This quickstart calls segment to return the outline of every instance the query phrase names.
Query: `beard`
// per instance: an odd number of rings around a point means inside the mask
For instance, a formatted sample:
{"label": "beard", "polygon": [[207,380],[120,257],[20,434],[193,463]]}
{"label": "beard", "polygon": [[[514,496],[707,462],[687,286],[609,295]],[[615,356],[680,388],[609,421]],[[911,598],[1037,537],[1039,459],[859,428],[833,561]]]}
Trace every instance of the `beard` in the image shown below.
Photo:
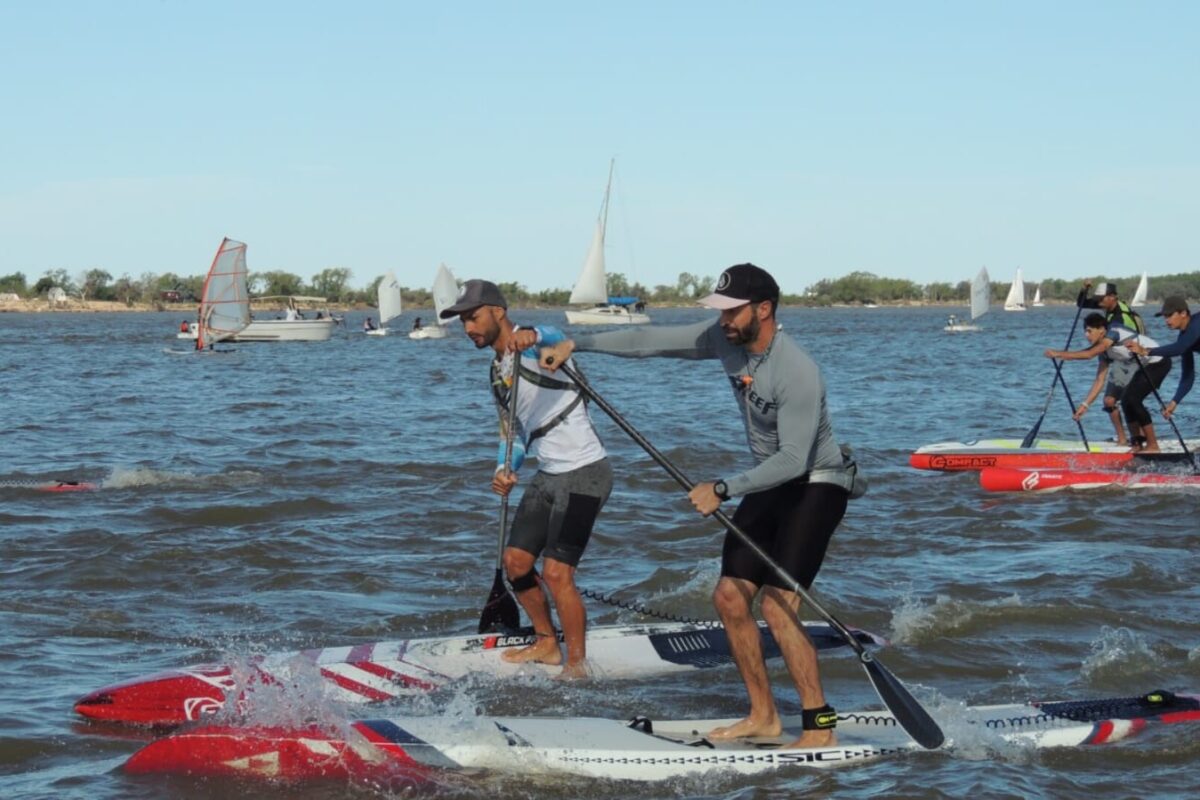
{"label": "beard", "polygon": [[493,346],[500,333],[500,326],[493,318],[489,325],[485,328],[475,333],[468,334],[468,338],[473,342],[477,349]]}
{"label": "beard", "polygon": [[760,332],[760,323],[757,317],[752,317],[750,322],[746,325],[741,327],[732,324],[721,326],[727,340],[732,344],[740,346],[744,346],[752,343],[756,341]]}

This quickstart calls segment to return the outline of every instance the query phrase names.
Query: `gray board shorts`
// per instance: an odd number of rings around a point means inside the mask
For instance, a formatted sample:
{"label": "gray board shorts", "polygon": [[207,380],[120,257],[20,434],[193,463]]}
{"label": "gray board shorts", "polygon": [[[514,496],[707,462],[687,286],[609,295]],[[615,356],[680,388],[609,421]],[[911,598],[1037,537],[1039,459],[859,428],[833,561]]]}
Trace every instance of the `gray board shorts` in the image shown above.
{"label": "gray board shorts", "polygon": [[598,513],[610,495],[613,483],[613,474],[607,457],[566,473],[554,474],[538,471],[525,490],[510,528],[507,545],[529,552],[535,556],[541,555],[576,567],[590,538]]}

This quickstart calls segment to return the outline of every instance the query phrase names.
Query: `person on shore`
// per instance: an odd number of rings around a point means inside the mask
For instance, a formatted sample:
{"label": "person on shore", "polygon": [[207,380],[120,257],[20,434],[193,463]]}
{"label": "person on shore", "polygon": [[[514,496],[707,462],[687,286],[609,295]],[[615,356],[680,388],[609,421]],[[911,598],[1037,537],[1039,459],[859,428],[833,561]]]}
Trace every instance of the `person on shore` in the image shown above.
{"label": "person on shore", "polygon": [[[1144,405],[1145,398],[1160,386],[1170,369],[1170,360],[1157,356],[1147,357],[1140,368],[1130,347],[1135,342],[1145,348],[1154,348],[1158,343],[1151,338],[1119,325],[1107,324],[1104,314],[1092,313],[1083,322],[1085,336],[1090,346],[1078,351],[1046,350],[1044,354],[1048,358],[1064,360],[1082,360],[1098,358],[1096,377],[1086,396],[1075,409],[1074,419],[1082,419],[1105,385],[1112,365],[1121,364],[1134,373],[1118,395],[1110,394],[1111,384],[1105,391],[1104,401],[1106,410],[1113,411],[1119,402],[1129,429],[1129,441],[1135,450],[1142,452],[1160,452],[1151,416]],[[1124,432],[1117,420],[1118,437],[1124,438]]]}
{"label": "person on shore", "polygon": [[[512,523],[503,554],[505,572],[539,639],[532,645],[503,653],[505,661],[563,664],[561,678],[586,678],[586,610],[575,583],[575,574],[598,515],[612,491],[612,470],[578,387],[538,367],[536,344],[554,344],[565,337],[552,327],[516,327],[508,317],[506,301],[495,283],[474,278],[463,285],[456,303],[440,312],[443,319],[459,316],[467,335],[479,350],[490,346],[495,354],[489,375],[503,434],[515,371],[519,369],[512,471],[504,471],[505,441],[500,442],[498,465],[490,486],[496,494],[507,497],[518,481],[517,473],[527,449],[538,458],[539,468],[523,494]],[[547,588],[556,608],[567,652],[565,664],[552,621]],[[539,555],[544,563],[541,577],[534,568]]]}
{"label": "person on shore", "polygon": [[1200,316],[1192,315],[1184,297],[1176,295],[1165,298],[1160,310],[1154,316],[1162,317],[1169,328],[1178,331],[1177,339],[1174,343],[1146,348],[1135,344],[1130,347],[1137,354],[1151,357],[1180,358],[1182,365],[1179,383],[1173,397],[1163,409],[1163,417],[1170,420],[1178,406],[1193,387],[1195,373],[1194,354],[1200,351]]}
{"label": "person on shore", "polygon": [[[780,288],[768,272],[748,262],[724,270],[714,292],[699,302],[720,312],[719,318],[687,326],[634,328],[627,331],[582,335],[542,352],[544,363],[561,363],[574,349],[632,357],[659,356],[692,359],[719,359],[730,383],[756,464],[749,470],[696,484],[688,496],[696,510],[707,517],[733,496],[743,496],[732,519],[804,588],[810,587],[823,562],[830,538],[844,515],[853,479],[834,434],[827,408],[824,382],[815,361],[775,322]],[[725,534],[720,577],[712,597],[724,625],[734,659],[749,695],[750,712],[742,721],[711,731],[708,737],[720,740],[781,734],[781,720],[772,694],[761,644],[761,635],[751,607],[760,596],[762,613],[780,649],[802,703],[804,732],[790,747],[830,746],[835,740],[836,713],[825,701],[815,646],[797,617],[801,599],[737,535]]]}

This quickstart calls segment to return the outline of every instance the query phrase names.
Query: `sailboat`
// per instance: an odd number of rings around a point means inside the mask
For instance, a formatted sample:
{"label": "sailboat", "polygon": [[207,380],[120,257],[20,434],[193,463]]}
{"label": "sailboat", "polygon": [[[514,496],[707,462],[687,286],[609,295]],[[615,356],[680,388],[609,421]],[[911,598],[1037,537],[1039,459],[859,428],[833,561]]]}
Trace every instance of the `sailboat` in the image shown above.
{"label": "sailboat", "polygon": [[1041,298],[1040,285],[1035,289],[1035,294],[1032,303],[1032,307],[1044,307],[1044,303]]}
{"label": "sailboat", "polygon": [[377,297],[380,319],[378,328],[366,330],[366,335],[383,336],[388,334],[387,322],[397,318],[402,314],[402,306],[400,286],[393,272],[389,270],[381,279],[377,288]]}
{"label": "sailboat", "polygon": [[[971,294],[970,303],[972,323],[978,318],[989,311],[990,305],[991,282],[985,266],[976,274],[971,283]],[[959,322],[955,316],[951,315],[944,330],[948,332],[969,332],[981,330],[978,325]]]}
{"label": "sailboat", "polygon": [[639,310],[640,302],[636,297],[612,297],[608,296],[604,251],[607,217],[613,170],[615,159],[610,164],[610,170],[601,210],[597,220],[593,238],[581,271],[569,299],[570,305],[593,304],[591,308],[566,311],[567,323],[576,325],[595,324],[650,324],[650,317]]}
{"label": "sailboat", "polygon": [[1011,285],[1004,304],[1004,311],[1026,311],[1025,296],[1025,291],[1021,268],[1018,266],[1015,278]]}
{"label": "sailboat", "polygon": [[1141,278],[1131,302],[1131,307],[1138,307],[1143,306],[1147,303],[1148,285],[1148,276],[1146,271],[1143,271]]}
{"label": "sailboat", "polygon": [[246,244],[225,238],[219,248],[205,279],[199,311],[196,334],[196,349],[201,350],[237,335],[250,324],[249,297],[247,282]]}
{"label": "sailboat", "polygon": [[413,339],[438,339],[447,337],[445,325],[454,318],[441,319],[441,312],[455,303],[457,299],[458,285],[451,271],[443,264],[439,265],[432,288],[432,293],[435,310],[434,315],[436,324],[413,329],[408,336]]}

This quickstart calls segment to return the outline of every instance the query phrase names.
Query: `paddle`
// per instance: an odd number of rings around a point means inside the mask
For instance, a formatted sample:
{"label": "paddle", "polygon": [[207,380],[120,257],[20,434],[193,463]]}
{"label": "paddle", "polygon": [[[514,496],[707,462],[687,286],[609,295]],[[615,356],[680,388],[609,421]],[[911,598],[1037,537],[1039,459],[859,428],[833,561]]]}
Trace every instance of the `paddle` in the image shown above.
{"label": "paddle", "polygon": [[[738,537],[798,595],[826,621],[856,652],[859,660],[880,697],[907,733],[923,747],[930,749],[938,748],[944,741],[944,736],[938,725],[900,682],[879,662],[871,655],[846,627],[821,606],[809,593],[726,515],[718,509],[713,515],[732,533]],[[574,369],[565,364],[558,368],[575,382],[581,391],[600,408],[686,490],[690,491],[695,484],[647,440],[591,387]]]}
{"label": "paddle", "polygon": [[[1182,435],[1172,417],[1166,417],[1171,426],[1180,444],[1184,455],[1192,467],[1194,474],[1200,474],[1200,465],[1190,452]],[[1137,362],[1140,373],[1150,386],[1155,397],[1161,408],[1165,411],[1166,405],[1163,401],[1157,389],[1146,370],[1141,357],[1135,354],[1134,359]]]}
{"label": "paddle", "polygon": [[[508,522],[509,496],[505,495],[501,502],[497,557],[493,585],[481,614],[478,632],[483,633],[500,629],[514,630],[519,627],[520,615],[515,599],[509,591],[503,579],[503,559],[504,545]],[[509,393],[507,415],[505,427],[505,452],[503,468],[507,475],[511,470],[514,435],[516,424],[516,403],[520,372],[520,352],[514,354],[512,385]]]}
{"label": "paddle", "polygon": [[[1055,364],[1056,373],[1048,393],[1041,413],[1038,419],[1022,441],[1021,448],[1026,449],[1032,447],[1050,405],[1056,385],[1061,379],[1061,363],[1056,359],[1052,359]],[[1078,306],[1076,316],[1073,322],[1065,345],[1063,349],[1068,350],[1074,335],[1083,306]],[[1080,431],[1082,435],[1082,426],[1080,422]],[[1066,388],[1065,381],[1063,381],[1064,390]],[[1086,448],[1086,437],[1084,437],[1085,444]]]}

